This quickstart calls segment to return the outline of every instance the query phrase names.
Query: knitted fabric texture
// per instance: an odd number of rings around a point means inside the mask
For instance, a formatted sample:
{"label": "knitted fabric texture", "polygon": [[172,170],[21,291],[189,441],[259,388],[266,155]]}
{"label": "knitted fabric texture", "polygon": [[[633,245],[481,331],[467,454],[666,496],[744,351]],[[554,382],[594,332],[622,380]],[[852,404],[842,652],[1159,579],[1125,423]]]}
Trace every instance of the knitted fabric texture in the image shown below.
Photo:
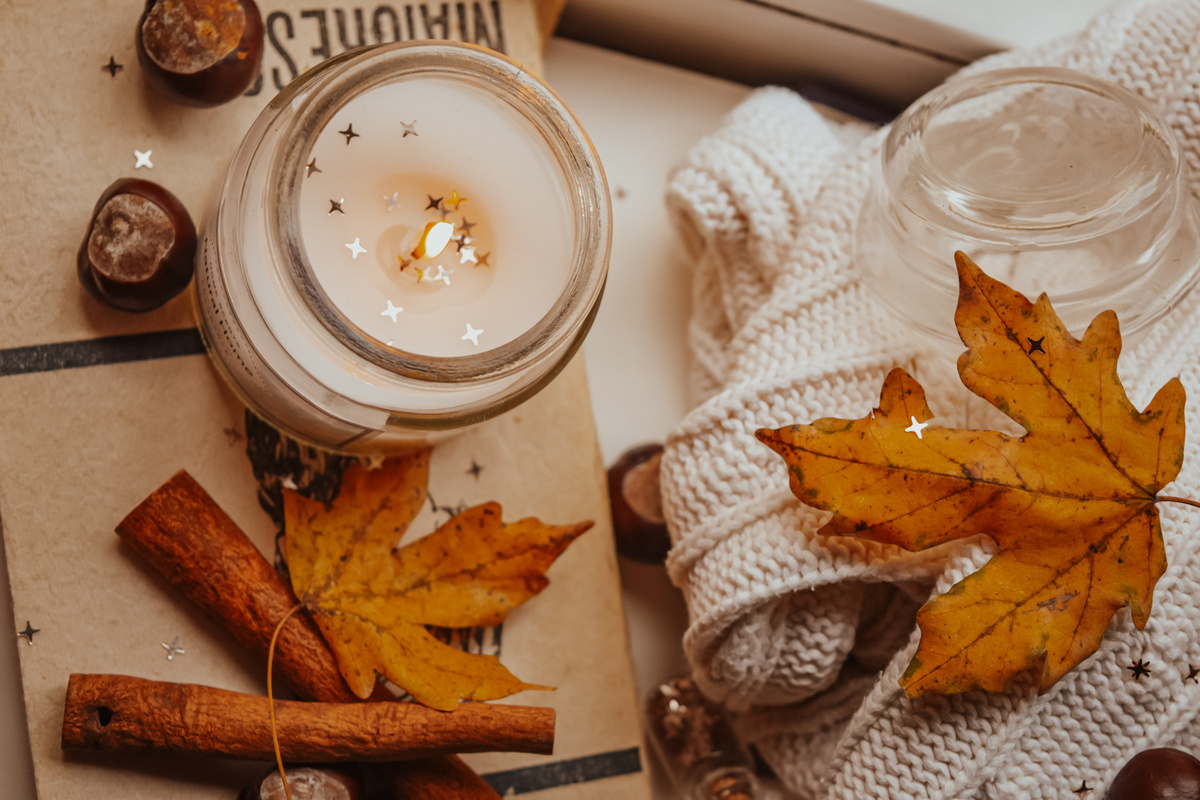
{"label": "knitted fabric texture", "polygon": [[[669,436],[662,464],[663,501],[674,544],[667,564],[690,609],[684,647],[705,692],[739,712],[739,727],[789,785],[805,798],[1033,798],[1100,797],[1116,772],[1136,751],[1170,745],[1200,754],[1200,607],[1200,510],[1174,504],[1159,505],[1170,568],[1159,581],[1149,623],[1137,632],[1125,610],[1113,619],[1101,650],[1040,697],[1029,679],[1000,694],[972,693],[907,701],[897,681],[916,649],[915,609],[932,591],[943,592],[988,560],[987,544],[957,543],[916,554],[860,540],[816,536],[827,515],[803,506],[790,494],[783,460],[755,440],[754,431],[833,416],[855,418],[875,407],[886,372],[902,365],[924,384],[940,426],[997,428],[998,413],[981,420],[980,401],[961,388],[950,356],[924,350],[865,291],[852,262],[853,229],[887,132],[831,123],[796,95],[781,89],[762,89],[731,113],[720,130],[697,145],[669,182],[668,206],[693,258],[692,376],[696,407]],[[1192,194],[1200,198],[1200,2],[1142,2],[1114,6],[1080,34],[1033,50],[1007,52],[978,62],[960,73],[1026,65],[1066,66],[1116,82],[1147,99],[1180,140]],[[1200,291],[1193,294],[1121,359],[1120,372],[1131,399],[1140,409],[1171,376],[1179,375],[1190,394],[1186,413],[1193,432],[1200,418]],[[1172,494],[1200,498],[1200,445],[1194,432]],[[1139,658],[1152,674],[1135,680],[1129,666]]]}

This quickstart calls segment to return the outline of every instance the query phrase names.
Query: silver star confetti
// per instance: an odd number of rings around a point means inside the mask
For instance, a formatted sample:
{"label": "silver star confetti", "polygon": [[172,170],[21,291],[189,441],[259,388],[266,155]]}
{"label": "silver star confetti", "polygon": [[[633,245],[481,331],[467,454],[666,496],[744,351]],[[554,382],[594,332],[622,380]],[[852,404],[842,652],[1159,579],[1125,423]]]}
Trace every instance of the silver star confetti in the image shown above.
{"label": "silver star confetti", "polygon": [[34,634],[39,633],[41,629],[36,629],[32,628],[31,623],[27,620],[26,627],[22,630],[17,632],[17,638],[24,638],[30,646],[32,646]]}
{"label": "silver star confetti", "polygon": [[346,142],[348,146],[352,139],[360,136],[361,135],[355,132],[354,133],[352,124],[349,124],[346,130],[342,131],[338,131],[338,133],[346,137]]}
{"label": "silver star confetti", "polygon": [[918,422],[914,416],[909,416],[912,423],[905,431],[915,433],[919,439],[923,439],[922,432],[924,428],[928,427],[928,423]]}
{"label": "silver star confetti", "polygon": [[136,169],[144,167],[148,168],[152,168],[153,166],[151,159],[152,150],[140,151],[135,149],[134,153],[136,161],[134,168]]}
{"label": "silver star confetti", "polygon": [[356,237],[354,241],[345,245],[349,249],[351,250],[352,255],[352,259],[356,260],[358,255],[368,252],[365,248],[361,246],[360,237]]}
{"label": "silver star confetti", "polygon": [[437,273],[429,280],[436,281],[443,281],[448,287],[450,284],[450,280],[449,276],[455,271],[451,270],[446,270],[440,263],[437,267]]}
{"label": "silver star confetti", "polygon": [[460,263],[462,264],[469,263],[467,262],[478,264],[478,260],[476,256],[476,251],[474,247],[468,246],[464,246],[459,249]]}
{"label": "silver star confetti", "polygon": [[397,322],[397,315],[405,309],[395,306],[389,298],[387,301],[387,309],[380,313],[384,316],[389,316],[394,323]]}
{"label": "silver star confetti", "polygon": [[463,340],[470,340],[476,347],[479,344],[478,337],[483,331],[482,329],[474,329],[469,322],[466,324],[467,332],[460,338]]}
{"label": "silver star confetti", "polygon": [[390,212],[399,208],[399,204],[398,191],[383,197],[387,203],[387,211]]}
{"label": "silver star confetti", "polygon": [[419,136],[419,135],[415,128],[416,120],[411,123],[400,122],[403,129],[403,133],[401,138],[405,138],[410,135]]}
{"label": "silver star confetti", "polygon": [[185,650],[179,643],[179,637],[175,637],[171,643],[162,643],[162,647],[166,650],[166,656],[168,661],[172,661],[176,655],[180,655],[185,654]]}

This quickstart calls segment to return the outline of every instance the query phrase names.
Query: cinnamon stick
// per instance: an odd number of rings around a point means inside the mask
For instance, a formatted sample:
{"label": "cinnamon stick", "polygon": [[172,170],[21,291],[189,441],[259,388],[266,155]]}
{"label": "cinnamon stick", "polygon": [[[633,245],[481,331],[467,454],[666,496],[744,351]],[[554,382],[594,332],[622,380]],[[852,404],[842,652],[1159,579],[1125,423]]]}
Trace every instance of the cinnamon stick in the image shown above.
{"label": "cinnamon stick", "polygon": [[[290,588],[240,528],[186,471],[180,471],[145,499],[118,524],[115,531],[160,574],[218,622],[246,648],[265,660],[275,626],[298,603]],[[279,636],[274,657],[277,673],[287,680],[299,697],[325,702],[353,702],[359,700],[346,687],[333,656],[312,619],[297,613],[286,623]]]}
{"label": "cinnamon stick", "polygon": [[[269,761],[274,756],[268,698],[192,684],[169,683],[119,675],[72,674],[68,686],[62,737],[63,749],[88,749],[115,752],[150,752],[186,756],[217,756]],[[384,702],[338,703],[275,701],[275,718],[283,759],[296,762],[389,761],[449,753],[494,751],[549,754],[553,749],[554,711],[535,707],[464,703],[452,712],[441,712],[413,703]]]}
{"label": "cinnamon stick", "polygon": [[[273,629],[296,602],[293,593],[249,538],[186,471],[181,470],[130,513],[117,527],[117,533],[167,579],[229,631],[245,647],[265,658]],[[349,702],[357,700],[342,680],[334,658],[310,617],[297,613],[285,625],[276,644],[275,661],[277,671],[301,698],[324,702]],[[459,800],[499,800],[499,795],[487,785],[458,756],[446,755],[405,763],[405,769],[415,777],[406,800],[436,800],[444,796],[430,779],[451,776],[463,787]]]}

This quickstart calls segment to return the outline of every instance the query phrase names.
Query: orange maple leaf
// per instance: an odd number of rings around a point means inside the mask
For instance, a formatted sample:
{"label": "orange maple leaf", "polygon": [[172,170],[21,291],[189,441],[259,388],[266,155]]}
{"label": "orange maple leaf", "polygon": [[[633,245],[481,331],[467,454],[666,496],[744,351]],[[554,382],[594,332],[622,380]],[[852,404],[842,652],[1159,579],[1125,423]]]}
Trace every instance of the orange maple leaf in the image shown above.
{"label": "orange maple leaf", "polygon": [[1016,674],[1039,667],[1041,692],[1098,649],[1110,618],[1125,605],[1139,629],[1150,615],[1153,587],[1167,566],[1156,504],[1158,492],[1177,475],[1183,460],[1185,394],[1178,378],[1165,383],[1143,413],[1130,404],[1116,372],[1121,340],[1114,311],[1099,314],[1079,341],[1066,330],[1044,294],[1034,303],[984,273],[962,253],[956,253],[960,290],[955,322],[967,350],[957,361],[963,385],[1020,424],[1028,432],[1018,439],[998,432],[927,427],[931,415],[922,387],[903,370],[894,370],[884,381],[879,408],[862,420],[821,419],[812,424],[757,431],[758,438],[783,456],[789,467],[791,489],[803,503],[835,513],[820,533],[856,536],[916,550],[983,533],[999,547],[987,564],[918,611],[922,640],[900,683],[909,695],[1003,689]]}
{"label": "orange maple leaf", "polygon": [[344,475],[340,492],[329,507],[285,490],[285,553],[293,587],[302,605],[309,610],[331,648],[349,688],[362,699],[371,694],[379,674],[410,693],[419,703],[449,711],[461,700],[493,700],[527,689],[553,688],[524,683],[512,675],[495,657],[469,654],[441,642],[427,631],[426,625],[452,628],[499,624],[511,610],[539,592],[549,583],[544,573],[569,544],[591,526],[591,522],[562,526],[545,525],[533,517],[504,525],[499,504],[490,503],[466,509],[427,536],[396,550],[397,544],[425,502],[430,452],[426,450],[388,460],[377,470],[351,466]]}

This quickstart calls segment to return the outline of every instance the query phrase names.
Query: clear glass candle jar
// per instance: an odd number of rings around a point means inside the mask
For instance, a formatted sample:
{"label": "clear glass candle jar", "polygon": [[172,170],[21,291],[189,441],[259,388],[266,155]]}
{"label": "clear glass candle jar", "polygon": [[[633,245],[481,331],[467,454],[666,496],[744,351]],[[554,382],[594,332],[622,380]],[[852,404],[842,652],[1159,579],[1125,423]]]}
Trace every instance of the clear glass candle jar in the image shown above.
{"label": "clear glass candle jar", "polygon": [[1200,278],[1200,216],[1182,175],[1183,167],[1174,134],[1141,98],[1123,88],[1076,71],[1054,68],[1024,68],[996,71],[946,83],[916,102],[893,123],[882,152],[882,170],[874,181],[856,228],[855,258],[866,283],[886,306],[914,329],[948,345],[960,346],[953,320],[958,291],[953,253],[963,250],[988,273],[1033,299],[1045,291],[1068,328],[1078,337],[1100,311],[1115,309],[1126,341],[1165,316]]}
{"label": "clear glass candle jar", "polygon": [[215,365],[244,402],[261,417],[298,440],[341,452],[375,452],[427,443],[510,409],[545,387],[578,349],[595,316],[605,281],[611,237],[611,210],[606,181],[596,152],[576,118],[554,92],[515,62],[482,48],[450,42],[385,44],[330,59],[289,85],[261,114],[236,152],[205,220],[194,285],[199,326]]}

